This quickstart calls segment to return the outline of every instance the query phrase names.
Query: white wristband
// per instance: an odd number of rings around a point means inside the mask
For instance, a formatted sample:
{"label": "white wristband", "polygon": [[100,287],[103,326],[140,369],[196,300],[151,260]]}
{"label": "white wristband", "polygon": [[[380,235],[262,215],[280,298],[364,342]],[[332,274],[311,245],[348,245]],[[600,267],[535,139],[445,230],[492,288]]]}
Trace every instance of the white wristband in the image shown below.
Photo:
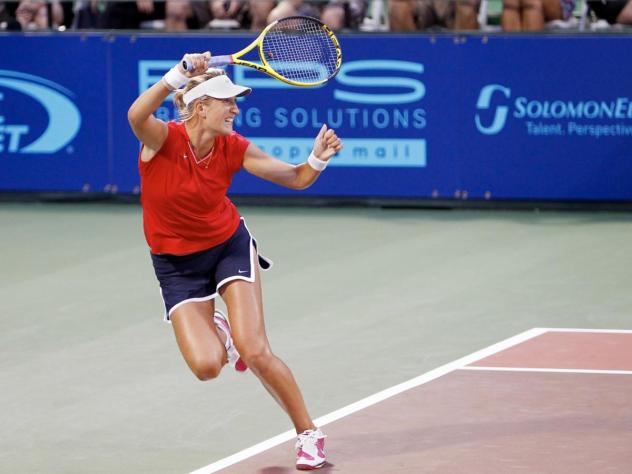
{"label": "white wristband", "polygon": [[328,161],[324,161],[317,158],[316,157],[312,151],[309,156],[307,160],[308,165],[315,170],[321,172],[327,167]]}
{"label": "white wristband", "polygon": [[189,81],[189,77],[180,72],[177,66],[173,66],[162,78],[163,82],[169,90],[173,91],[178,89],[186,85]]}

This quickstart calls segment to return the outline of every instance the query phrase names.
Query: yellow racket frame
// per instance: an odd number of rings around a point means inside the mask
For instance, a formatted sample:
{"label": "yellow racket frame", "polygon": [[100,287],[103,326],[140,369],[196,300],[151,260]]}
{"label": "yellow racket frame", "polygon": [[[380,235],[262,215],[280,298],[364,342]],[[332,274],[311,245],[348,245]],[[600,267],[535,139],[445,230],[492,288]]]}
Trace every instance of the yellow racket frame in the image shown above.
{"label": "yellow racket frame", "polygon": [[[287,84],[299,87],[313,87],[321,85],[327,82],[331,78],[327,78],[323,80],[312,82],[298,82],[285,78],[273,70],[266,59],[263,50],[263,39],[269,30],[273,28],[281,20],[277,20],[268,25],[252,43],[243,49],[231,55],[230,56],[232,64],[253,68]],[[342,62],[342,53],[340,44],[333,31],[326,25],[321,22],[321,26],[331,40],[335,47],[336,53],[336,73],[340,69]],[[258,64],[250,61],[238,59],[253,50],[256,46],[258,48],[259,56],[262,64]]]}

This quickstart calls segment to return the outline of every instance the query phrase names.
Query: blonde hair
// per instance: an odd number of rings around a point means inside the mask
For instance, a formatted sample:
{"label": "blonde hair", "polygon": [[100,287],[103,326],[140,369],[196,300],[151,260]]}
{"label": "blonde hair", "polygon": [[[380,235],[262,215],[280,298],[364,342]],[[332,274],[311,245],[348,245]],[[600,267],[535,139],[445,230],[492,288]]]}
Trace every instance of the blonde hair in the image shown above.
{"label": "blonde hair", "polygon": [[221,75],[225,75],[225,71],[221,69],[209,69],[202,75],[192,77],[184,88],[176,91],[173,98],[174,105],[181,121],[186,121],[190,119],[194,116],[195,104],[200,100],[205,100],[206,97],[199,98],[193,101],[187,106],[184,102],[184,94],[200,84],[208,80]]}

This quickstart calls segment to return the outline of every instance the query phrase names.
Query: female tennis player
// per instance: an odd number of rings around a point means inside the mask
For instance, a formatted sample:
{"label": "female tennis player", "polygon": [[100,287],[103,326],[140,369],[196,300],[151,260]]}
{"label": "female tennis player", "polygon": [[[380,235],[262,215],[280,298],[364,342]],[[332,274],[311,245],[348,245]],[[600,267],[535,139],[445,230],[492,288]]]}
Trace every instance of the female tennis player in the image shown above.
{"label": "female tennis player", "polygon": [[[273,158],[233,130],[233,121],[240,112],[235,99],[249,94],[252,89],[234,84],[221,70],[207,70],[211,54],[186,54],[183,58],[190,60],[193,68],[185,73],[180,62],[159,81],[140,95],[130,107],[128,117],[132,130],[142,144],[139,159],[144,230],[164,301],[167,320],[171,321],[179,348],[192,372],[202,381],[217,377],[224,365],[230,362],[239,372],[250,368],[290,417],[297,431],[296,467],[303,470],[315,469],[325,465],[324,435],[313,423],[296,382],[289,368],[273,354],[265,331],[259,270],[269,268],[270,262],[258,254],[256,243],[232,202],[225,196],[233,175],[242,168],[255,176],[292,189],[304,189],[314,183],[334,155],[342,149],[342,143],[334,131],[323,125],[315,140],[312,152],[305,163],[294,166]],[[175,103],[182,121],[165,122],[156,118],[153,114],[173,90]],[[214,299],[219,293],[228,309],[228,318],[215,309]]]}

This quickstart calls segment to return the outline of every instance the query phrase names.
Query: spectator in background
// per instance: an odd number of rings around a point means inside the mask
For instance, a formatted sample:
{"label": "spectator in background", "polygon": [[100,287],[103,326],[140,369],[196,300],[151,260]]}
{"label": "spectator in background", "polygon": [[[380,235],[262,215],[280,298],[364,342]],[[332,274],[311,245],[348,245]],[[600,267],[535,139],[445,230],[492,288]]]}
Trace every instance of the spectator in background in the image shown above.
{"label": "spectator in background", "polygon": [[366,0],[330,0],[323,8],[321,15],[321,21],[335,31],[343,29],[358,29],[366,14],[368,1]]}
{"label": "spectator in background", "polygon": [[481,0],[389,0],[389,18],[391,31],[414,31],[423,30],[435,27],[462,30],[471,30],[478,29],[477,13]]}
{"label": "spectator in background", "polygon": [[0,31],[20,31],[21,27],[20,23],[16,20],[15,13],[18,6],[14,3],[4,2],[0,2]]}
{"label": "spectator in background", "polygon": [[63,10],[59,1],[54,0],[49,3],[38,0],[22,0],[19,4],[16,11],[16,18],[23,31],[36,30],[44,30],[52,28],[57,28],[63,24],[64,16]]}
{"label": "spectator in background", "polygon": [[322,2],[318,0],[280,0],[275,8],[274,7],[268,16],[267,23],[269,23],[282,18],[295,15],[310,16],[316,18],[320,18],[320,12],[319,8],[322,4]]}
{"label": "spectator in background", "polygon": [[503,8],[501,18],[501,26],[504,31],[538,31],[544,29],[544,16],[542,0],[503,0]]}
{"label": "spectator in background", "polygon": [[107,29],[127,29],[131,30],[140,29],[141,23],[146,22],[165,19],[165,2],[155,2],[152,0],[139,0],[130,2],[116,1],[108,3],[103,14],[103,27]]}
{"label": "spectator in background", "polygon": [[604,20],[611,25],[613,24],[632,25],[632,0],[610,0],[606,2],[602,0],[588,0],[587,3],[590,9],[598,19]]}
{"label": "spectator in background", "polygon": [[212,18],[211,27],[228,28],[235,28],[250,29],[249,2],[246,0],[210,0],[209,5]]}
{"label": "spectator in background", "polygon": [[90,29],[103,28],[103,16],[106,6],[104,2],[97,0],[81,0],[75,2],[74,9],[74,17],[72,25],[72,29]]}
{"label": "spectator in background", "polygon": [[192,8],[190,2],[187,0],[170,0],[165,2],[165,31],[184,31],[189,29],[187,21],[192,15]]}
{"label": "spectator in background", "polygon": [[413,31],[424,30],[436,26],[446,28],[452,28],[454,25],[454,17],[455,7],[454,2],[443,0],[389,0],[388,4],[389,10],[389,16],[391,31]]}
{"label": "spectator in background", "polygon": [[267,24],[268,17],[271,11],[275,8],[276,4],[275,0],[249,0],[248,6],[250,18],[250,29],[254,31],[260,31],[264,29]]}
{"label": "spectator in background", "polygon": [[209,6],[206,2],[191,2],[187,0],[167,0],[163,1],[145,0],[138,0],[134,2],[122,2],[118,1],[108,2],[102,17],[98,22],[103,29],[122,29],[133,30],[145,28],[162,29],[169,31],[181,31],[205,27],[210,19]]}
{"label": "spectator in background", "polygon": [[617,17],[616,23],[624,25],[632,25],[632,0],[628,0],[625,4]]}
{"label": "spectator in background", "polygon": [[547,23],[553,21],[562,21],[566,22],[572,18],[576,5],[576,0],[543,0],[543,5],[545,21]]}
{"label": "spectator in background", "polygon": [[546,23],[558,20],[566,21],[571,17],[575,7],[575,0],[503,0],[503,9],[501,19],[501,26],[504,31],[539,31],[543,30]]}
{"label": "spectator in background", "polygon": [[244,9],[245,3],[241,0],[209,0],[209,6],[213,19],[218,19],[222,20],[231,19],[236,19]]}
{"label": "spectator in background", "polygon": [[479,30],[478,15],[480,4],[480,0],[456,0],[456,8],[454,29],[459,30]]}

